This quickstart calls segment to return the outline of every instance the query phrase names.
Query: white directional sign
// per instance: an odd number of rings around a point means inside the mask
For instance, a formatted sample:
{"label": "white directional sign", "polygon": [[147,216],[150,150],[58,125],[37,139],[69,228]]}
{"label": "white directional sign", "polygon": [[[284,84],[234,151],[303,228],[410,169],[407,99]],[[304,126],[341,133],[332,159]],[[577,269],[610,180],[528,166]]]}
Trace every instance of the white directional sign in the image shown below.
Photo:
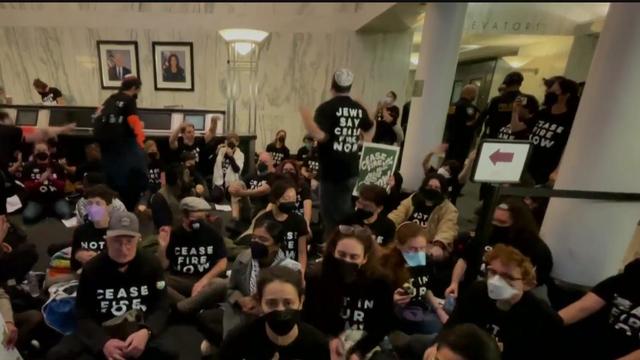
{"label": "white directional sign", "polygon": [[516,183],[520,182],[528,157],[531,145],[528,141],[511,141],[487,140],[480,144],[476,158],[472,179],[474,182],[491,183]]}

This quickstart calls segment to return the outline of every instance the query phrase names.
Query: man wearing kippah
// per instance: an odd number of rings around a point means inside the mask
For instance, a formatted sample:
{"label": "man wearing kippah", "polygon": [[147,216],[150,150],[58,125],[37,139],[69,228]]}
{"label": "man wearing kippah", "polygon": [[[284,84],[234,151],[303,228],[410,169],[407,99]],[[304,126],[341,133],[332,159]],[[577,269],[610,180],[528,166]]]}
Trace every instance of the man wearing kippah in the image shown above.
{"label": "man wearing kippah", "polygon": [[351,195],[357,181],[360,146],[359,142],[361,133],[370,139],[375,131],[374,124],[365,108],[358,102],[351,98],[350,93],[354,76],[349,69],[340,69],[334,73],[331,84],[331,90],[332,98],[319,106],[313,117],[308,109],[301,109],[301,113],[305,127],[310,135],[318,141],[321,212],[325,226],[325,235],[334,230],[340,220],[347,217],[353,210]]}

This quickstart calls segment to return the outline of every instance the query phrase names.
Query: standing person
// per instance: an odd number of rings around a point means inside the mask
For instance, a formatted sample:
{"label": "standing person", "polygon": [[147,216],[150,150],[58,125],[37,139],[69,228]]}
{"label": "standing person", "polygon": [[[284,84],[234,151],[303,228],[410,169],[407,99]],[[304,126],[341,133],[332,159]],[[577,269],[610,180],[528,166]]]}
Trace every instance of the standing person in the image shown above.
{"label": "standing person", "polygon": [[640,358],[640,327],[638,323],[638,312],[640,308],[640,292],[637,286],[640,280],[640,257],[626,265],[622,273],[610,277],[604,280],[591,289],[587,294],[577,301],[561,310],[559,314],[565,325],[576,323],[604,309],[608,314],[608,321],[595,350],[599,352],[592,358],[605,359],[633,360]]}
{"label": "standing person", "polygon": [[209,129],[204,135],[204,137],[196,136],[195,127],[192,123],[183,123],[171,133],[169,140],[170,149],[174,152],[174,158],[177,159],[185,152],[190,152],[194,153],[198,169],[205,175],[209,175],[211,169],[206,169],[205,163],[206,165],[204,153],[206,145],[210,143],[214,139],[216,135],[215,133],[219,119],[218,117],[213,117]]}
{"label": "standing person", "polygon": [[297,198],[296,185],[288,179],[284,179],[276,182],[272,187],[269,196],[272,209],[257,217],[256,221],[273,221],[281,224],[281,229],[278,235],[281,238],[279,242],[286,257],[299,263],[302,267],[303,274],[306,269],[307,263],[307,245],[309,237],[309,233],[308,226],[304,218],[296,212],[296,200]]}
{"label": "standing person", "polygon": [[226,144],[219,146],[214,167],[213,182],[213,202],[220,203],[228,196],[228,187],[233,183],[239,180],[244,166],[244,161],[245,157],[242,151],[238,147],[240,139],[238,135],[234,133],[227,134]]}
{"label": "standing person", "polygon": [[44,212],[52,210],[59,219],[67,219],[72,216],[72,210],[69,204],[64,197],[64,190],[66,178],[63,168],[50,160],[48,147],[43,141],[34,145],[34,160],[26,165],[23,172],[23,181],[27,194],[28,201],[23,213],[23,219],[25,223],[32,224],[39,221]]}
{"label": "standing person", "polygon": [[397,98],[395,91],[389,91],[384,98],[378,102],[376,114],[376,131],[372,141],[376,143],[380,143],[390,145],[401,144],[404,139],[404,133],[398,121],[400,114],[400,109],[394,104]]}
{"label": "standing person", "polygon": [[169,271],[167,275],[168,292],[171,303],[175,303],[178,311],[182,313],[193,313],[198,311],[208,304],[216,304],[223,301],[227,288],[227,281],[221,278],[227,267],[227,251],[222,237],[206,220],[207,213],[212,210],[209,204],[202,199],[195,197],[186,197],[180,201],[180,208],[182,212],[182,226],[174,229],[164,227],[160,229],[158,237],[159,248],[157,253],[163,267]]}
{"label": "standing person", "polygon": [[445,128],[444,141],[447,146],[445,160],[455,160],[462,165],[469,154],[477,130],[479,110],[473,103],[476,100],[478,92],[478,86],[471,84],[463,86],[460,97],[457,102],[449,107]]}
{"label": "standing person", "polygon": [[300,314],[304,299],[304,292],[302,279],[299,273],[286,267],[277,266],[265,270],[260,274],[257,284],[257,301],[261,309],[263,316],[248,324],[237,328],[225,338],[220,351],[220,358],[227,360],[236,360],[291,359],[325,360],[330,358],[328,342],[323,334],[311,326],[300,321]]}
{"label": "standing person", "polygon": [[47,105],[65,105],[65,100],[61,91],[57,88],[51,87],[46,83],[38,78],[33,81],[33,86],[40,96],[42,100],[42,104]]}
{"label": "standing person", "polygon": [[393,241],[396,230],[396,225],[386,216],[382,214],[387,197],[387,193],[385,189],[377,185],[369,184],[365,184],[360,188],[354,213],[340,223],[347,225],[359,225],[368,228],[374,236],[377,243],[382,246],[386,246]]}
{"label": "standing person", "polygon": [[320,198],[321,213],[325,226],[325,234],[329,234],[337,226],[339,221],[346,217],[353,209],[351,195],[357,181],[359,154],[360,147],[358,143],[361,131],[365,132],[365,140],[370,140],[375,132],[375,126],[366,109],[359,103],[351,98],[349,94],[353,83],[353,73],[346,69],[340,69],[332,76],[331,89],[332,98],[317,107],[314,117],[306,108],[301,109],[301,114],[305,128],[319,143],[318,148],[320,168]]}
{"label": "standing person", "polygon": [[[134,214],[126,212],[117,212],[111,218],[105,238],[107,250],[96,256],[84,266],[79,282],[76,301],[76,312],[78,320],[77,331],[63,338],[61,342],[48,353],[47,360],[89,359],[178,359],[177,355],[167,348],[159,336],[166,327],[169,311],[165,279],[158,259],[153,256],[137,252],[137,245],[141,238],[138,221]],[[138,313],[133,323],[121,317],[127,313]],[[121,325],[108,325],[113,322]]]}
{"label": "standing person", "polygon": [[15,193],[12,176],[9,172],[9,166],[22,143],[32,143],[42,141],[62,133],[70,132],[75,126],[75,124],[70,124],[63,127],[55,128],[23,128],[16,126],[13,120],[8,113],[0,111],[0,227],[6,220],[6,199]]}
{"label": "standing person", "polygon": [[127,76],[122,82],[118,92],[110,96],[98,110],[94,123],[94,134],[102,150],[105,175],[109,186],[120,194],[121,199],[129,211],[134,210],[142,194],[146,190],[148,183],[146,161],[143,149],[145,136],[143,130],[143,125],[138,115],[136,101],[137,97],[141,90],[142,83],[136,76]]}
{"label": "standing person", "polygon": [[286,137],[286,131],[281,129],[276,133],[276,137],[274,141],[266,146],[266,151],[272,155],[276,167],[280,165],[282,161],[286,160],[290,158],[290,152],[289,148],[285,145]]}
{"label": "standing person", "polygon": [[[313,268],[307,273],[306,284],[307,296],[302,315],[303,320],[321,331],[331,338],[330,343],[331,358],[355,360],[364,360],[366,355],[379,345],[393,326],[393,291],[388,280],[378,268],[378,258],[376,254],[376,245],[370,231],[359,226],[340,225],[328,240],[324,256],[321,262],[315,263]],[[344,342],[362,335],[351,347]]]}
{"label": "standing person", "polygon": [[487,330],[496,340],[502,351],[502,360],[513,360],[555,359],[552,349],[559,348],[558,338],[562,327],[562,320],[548,305],[529,292],[536,286],[535,271],[529,259],[516,249],[499,243],[484,257],[487,265],[487,281],[477,281],[458,302],[451,316],[445,324],[445,329],[464,323],[471,323]]}
{"label": "standing person", "polygon": [[528,166],[528,170],[537,184],[545,184],[551,180],[552,174],[557,173],[561,158],[568,141],[577,109],[579,87],[575,81],[561,77],[547,90],[544,102],[545,106],[535,117],[535,124],[531,130],[530,139],[533,148]]}
{"label": "standing person", "polygon": [[524,79],[523,75],[519,72],[511,72],[505,76],[503,83],[506,86],[502,94],[491,99],[489,105],[480,115],[478,122],[479,126],[484,125],[483,139],[497,139],[501,129],[507,126],[511,123],[513,103],[519,97],[527,98],[526,102],[537,102],[534,96],[520,92],[520,88]]}

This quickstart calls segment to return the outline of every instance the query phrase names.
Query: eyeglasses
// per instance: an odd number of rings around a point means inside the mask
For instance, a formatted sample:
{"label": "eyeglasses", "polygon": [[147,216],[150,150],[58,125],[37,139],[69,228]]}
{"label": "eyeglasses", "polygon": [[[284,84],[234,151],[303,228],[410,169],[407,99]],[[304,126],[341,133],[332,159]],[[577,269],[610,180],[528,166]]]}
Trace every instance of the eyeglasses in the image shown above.
{"label": "eyeglasses", "polygon": [[485,269],[486,277],[489,278],[493,277],[497,275],[510,282],[514,282],[519,280],[523,280],[523,278],[521,277],[515,277],[505,272],[499,272],[492,268],[488,267]]}
{"label": "eyeglasses", "polygon": [[338,228],[339,232],[344,235],[349,235],[372,237],[372,232],[367,228],[357,225],[339,225]]}

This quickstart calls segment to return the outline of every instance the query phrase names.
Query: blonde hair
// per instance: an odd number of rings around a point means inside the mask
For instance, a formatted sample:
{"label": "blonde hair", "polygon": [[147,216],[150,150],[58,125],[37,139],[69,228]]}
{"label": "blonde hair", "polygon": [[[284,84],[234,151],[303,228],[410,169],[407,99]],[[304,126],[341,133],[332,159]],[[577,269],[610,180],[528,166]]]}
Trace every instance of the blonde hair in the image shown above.
{"label": "blonde hair", "polygon": [[536,275],[535,270],[529,258],[522,254],[520,251],[513,247],[502,244],[497,244],[492,250],[484,256],[484,261],[488,264],[498,259],[503,265],[512,265],[517,267],[521,270],[523,283],[533,287],[536,285]]}

